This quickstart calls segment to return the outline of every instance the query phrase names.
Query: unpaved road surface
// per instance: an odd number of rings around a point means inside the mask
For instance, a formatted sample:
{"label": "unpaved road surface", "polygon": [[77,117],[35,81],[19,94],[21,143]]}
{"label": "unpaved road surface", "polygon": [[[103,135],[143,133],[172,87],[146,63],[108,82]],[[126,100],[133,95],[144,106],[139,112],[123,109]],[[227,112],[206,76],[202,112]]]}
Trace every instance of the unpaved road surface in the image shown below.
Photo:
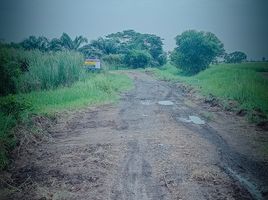
{"label": "unpaved road surface", "polygon": [[[50,141],[36,145],[21,156],[14,164],[10,177],[15,185],[9,184],[14,193],[4,196],[8,199],[35,199],[39,200],[52,199],[133,200],[152,200],[183,199],[187,200],[220,199],[263,199],[268,198],[268,159],[261,154],[262,150],[260,146],[267,145],[267,132],[256,129],[253,125],[249,125],[243,118],[230,113],[221,111],[216,105],[212,105],[192,96],[188,91],[177,85],[156,80],[145,73],[133,71],[127,73],[134,81],[135,85],[134,89],[121,95],[120,104],[90,108],[73,112],[62,113],[55,124],[48,129],[51,136]],[[203,120],[205,124],[195,123],[189,120],[189,116],[194,116]],[[171,101],[174,105],[160,105],[158,101]]]}

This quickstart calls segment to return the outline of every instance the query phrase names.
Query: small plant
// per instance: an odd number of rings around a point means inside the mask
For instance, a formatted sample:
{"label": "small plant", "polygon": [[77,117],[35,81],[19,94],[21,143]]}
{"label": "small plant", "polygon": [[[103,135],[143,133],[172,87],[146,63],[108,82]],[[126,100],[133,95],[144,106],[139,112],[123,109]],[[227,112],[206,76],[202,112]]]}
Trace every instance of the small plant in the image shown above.
{"label": "small plant", "polygon": [[132,50],[127,53],[124,58],[124,62],[126,65],[135,69],[136,68],[144,68],[150,63],[151,57],[149,53],[145,51],[137,50]]}

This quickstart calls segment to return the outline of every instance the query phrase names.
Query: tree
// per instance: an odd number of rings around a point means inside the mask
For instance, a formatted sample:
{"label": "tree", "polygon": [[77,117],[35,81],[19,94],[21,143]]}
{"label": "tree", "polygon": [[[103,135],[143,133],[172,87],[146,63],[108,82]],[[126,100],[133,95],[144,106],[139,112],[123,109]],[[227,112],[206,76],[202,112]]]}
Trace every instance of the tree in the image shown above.
{"label": "tree", "polygon": [[60,38],[53,38],[50,42],[50,40],[43,36],[38,37],[34,36],[30,36],[30,37],[22,41],[20,44],[24,49],[29,50],[37,49],[43,52],[50,51],[72,50],[76,50],[75,51],[79,49],[83,43],[87,43],[87,39],[86,38],[82,36],[77,36],[73,41],[71,38],[68,34],[65,33],[64,32]]}
{"label": "tree", "polygon": [[106,39],[101,37],[96,40],[93,40],[88,44],[80,48],[79,51],[83,53],[85,56],[90,57],[96,57],[100,58],[106,55],[112,54],[116,54],[118,53],[117,50],[118,46],[117,42],[111,39]]}
{"label": "tree", "polygon": [[63,50],[62,44],[60,40],[61,39],[55,38],[54,38],[50,41],[49,46],[49,50],[52,51],[59,51]]}
{"label": "tree", "polygon": [[22,41],[20,44],[24,49],[29,50],[37,49],[44,52],[47,51],[48,51],[49,47],[49,41],[46,37],[42,36],[39,37],[31,36],[30,37]]}
{"label": "tree", "polygon": [[[88,44],[84,46],[79,49],[85,56],[90,57],[95,57],[108,59],[107,55],[113,54],[112,58],[116,54],[125,56],[127,57],[131,55],[135,57],[139,51],[139,55],[144,54],[144,53],[150,57],[149,62],[145,65],[150,66],[160,66],[166,63],[167,58],[166,53],[162,50],[163,43],[161,38],[155,35],[151,34],[143,34],[136,32],[133,30],[126,30],[124,31],[110,34],[103,38],[101,38],[92,41]],[[128,62],[124,64],[130,64]]]}
{"label": "tree", "polygon": [[59,39],[57,38],[52,39],[50,43],[50,50],[54,51],[67,50],[73,50],[77,51],[81,46],[83,43],[87,43],[88,42],[86,38],[82,36],[77,36],[73,41],[71,38],[67,33],[63,33],[61,37]]}
{"label": "tree", "polygon": [[200,31],[200,32],[194,30],[184,31],[181,35],[176,36],[175,40],[176,40],[177,47],[173,51],[171,54],[171,60],[174,65],[181,69],[185,72],[189,74],[195,74],[207,68],[211,64],[213,60],[224,55],[224,45],[213,33]]}
{"label": "tree", "polygon": [[151,59],[151,55],[146,51],[138,50],[131,50],[126,54],[124,58],[124,62],[128,67],[137,68],[144,68],[149,64]]}
{"label": "tree", "polygon": [[124,31],[110,34],[106,36],[106,38],[111,39],[117,43],[118,44],[117,53],[121,54],[125,54],[129,51],[132,50],[136,50],[147,51],[151,56],[151,60],[149,64],[151,66],[160,66],[166,63],[166,59],[167,57],[162,47],[163,45],[162,39],[160,37],[153,34],[143,34],[136,32],[133,30],[126,30]]}
{"label": "tree", "polygon": [[226,63],[240,63],[246,61],[247,57],[247,56],[244,52],[238,51],[236,51],[229,54],[226,54],[224,58]]}

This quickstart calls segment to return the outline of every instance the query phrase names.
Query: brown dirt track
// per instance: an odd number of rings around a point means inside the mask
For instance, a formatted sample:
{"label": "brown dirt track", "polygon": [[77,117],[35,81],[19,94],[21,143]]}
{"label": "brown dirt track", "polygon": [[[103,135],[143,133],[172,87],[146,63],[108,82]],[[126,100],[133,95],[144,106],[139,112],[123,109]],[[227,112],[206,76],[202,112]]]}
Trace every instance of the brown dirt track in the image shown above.
{"label": "brown dirt track", "polygon": [[[135,85],[134,89],[121,95],[120,102],[116,105],[108,105],[69,112],[61,113],[54,125],[48,128],[50,140],[34,146],[23,153],[21,157],[17,159],[9,173],[14,185],[9,185],[14,192],[1,196],[6,199],[35,199],[40,200],[51,199],[95,199],[127,200],[172,199],[198,200],[207,199],[263,199],[268,198],[268,156],[262,154],[262,147],[268,144],[268,132],[256,129],[254,125],[248,124],[244,118],[222,110],[216,105],[212,105],[193,95],[179,84],[173,84],[156,80],[148,74],[136,71],[123,72],[127,73],[134,81]],[[197,116],[205,121],[204,125],[181,121],[182,118],[187,118],[192,115]],[[157,103],[163,100],[173,101],[174,105],[166,106]]]}

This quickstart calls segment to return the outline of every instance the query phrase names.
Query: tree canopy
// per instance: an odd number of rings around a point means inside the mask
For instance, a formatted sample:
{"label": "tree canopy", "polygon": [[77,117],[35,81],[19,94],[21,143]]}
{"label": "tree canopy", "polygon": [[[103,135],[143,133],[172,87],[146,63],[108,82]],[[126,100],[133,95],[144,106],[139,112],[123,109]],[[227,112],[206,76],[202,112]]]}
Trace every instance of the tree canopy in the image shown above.
{"label": "tree canopy", "polygon": [[24,49],[29,50],[37,49],[43,52],[52,51],[71,50],[78,50],[81,46],[83,43],[87,43],[87,39],[86,38],[82,36],[77,36],[73,41],[71,38],[67,33],[63,33],[60,38],[54,38],[51,40],[50,40],[43,36],[35,37],[37,36],[31,36],[28,38],[22,41],[20,44]]}
{"label": "tree canopy", "polygon": [[171,54],[171,60],[176,66],[180,68],[187,73],[191,74],[195,74],[207,68],[213,61],[219,57],[224,55],[224,46],[222,42],[218,39],[216,35],[210,32],[205,32],[201,31],[199,32],[194,30],[184,31],[181,35],[176,36],[175,40],[177,46]]}
{"label": "tree canopy", "polygon": [[[158,36],[151,34],[144,34],[136,32],[133,30],[126,30],[124,31],[110,34],[103,38],[100,38],[96,40],[92,40],[89,44],[81,48],[80,51],[87,56],[103,58],[102,57],[108,58],[107,55],[114,54],[122,55],[130,57],[132,55],[135,61],[134,55],[140,54],[144,54],[145,57],[147,57],[147,52],[150,56],[147,58],[150,58],[147,64],[149,66],[159,66],[163,65],[166,61],[166,55],[162,48],[163,44],[162,39]],[[132,63],[133,67],[137,67],[135,66],[140,64],[136,63],[130,62],[124,63],[128,65]],[[123,61],[127,61],[124,58]]]}
{"label": "tree canopy", "polygon": [[247,56],[244,52],[238,51],[236,51],[229,54],[226,54],[224,58],[226,63],[240,63],[246,61],[247,57]]}

